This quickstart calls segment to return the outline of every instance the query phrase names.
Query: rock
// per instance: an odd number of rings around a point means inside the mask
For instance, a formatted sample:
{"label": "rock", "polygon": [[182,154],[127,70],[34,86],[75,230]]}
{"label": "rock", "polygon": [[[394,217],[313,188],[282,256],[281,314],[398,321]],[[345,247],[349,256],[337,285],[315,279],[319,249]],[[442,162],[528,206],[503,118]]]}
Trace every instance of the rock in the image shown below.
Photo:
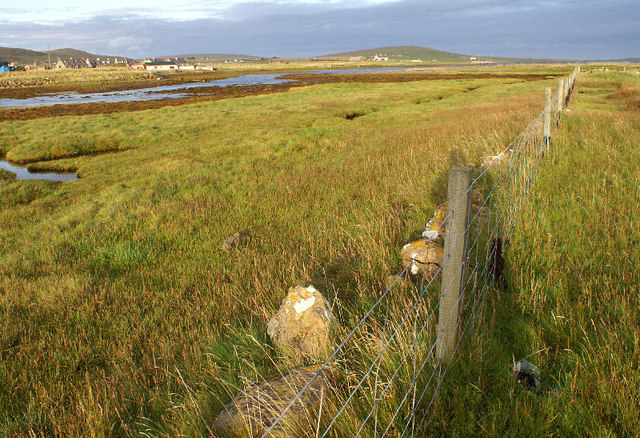
{"label": "rock", "polygon": [[448,211],[448,207],[446,202],[437,207],[432,217],[428,222],[422,235],[424,237],[433,239],[439,237],[444,238],[445,228],[446,226],[445,221]]}
{"label": "rock", "polygon": [[514,369],[514,373],[517,380],[522,386],[529,390],[536,392],[540,390],[541,388],[540,372],[538,367],[532,364],[528,361],[525,358],[515,364]]}
{"label": "rock", "polygon": [[248,243],[251,239],[251,235],[247,232],[243,231],[244,232],[237,232],[230,236],[226,238],[222,246],[222,249],[227,251],[240,246]]}
{"label": "rock", "polygon": [[311,285],[307,287],[298,286],[291,288],[283,301],[279,310],[268,322],[267,332],[272,341],[281,352],[293,359],[308,357],[318,360],[326,359],[332,350],[332,342],[330,334],[331,327],[335,319],[331,311],[331,307],[329,303],[320,292]]}
{"label": "rock", "polygon": [[411,265],[408,267],[409,274],[415,278],[421,275],[428,281],[435,277],[438,281],[440,278],[440,268],[443,262],[444,248],[442,240],[422,239],[415,242],[405,245],[402,250],[402,260],[403,266]]}
{"label": "rock", "polygon": [[216,431],[230,436],[248,436],[255,437],[264,434],[284,410],[313,377],[317,372],[318,375],[278,422],[269,436],[277,437],[291,436],[299,436],[315,428],[315,423],[321,403],[326,403],[326,399],[331,396],[334,386],[331,372],[327,369],[322,369],[320,365],[312,367],[301,367],[293,369],[283,376],[273,381],[250,385],[241,392],[228,404],[224,408],[214,421],[213,426]]}

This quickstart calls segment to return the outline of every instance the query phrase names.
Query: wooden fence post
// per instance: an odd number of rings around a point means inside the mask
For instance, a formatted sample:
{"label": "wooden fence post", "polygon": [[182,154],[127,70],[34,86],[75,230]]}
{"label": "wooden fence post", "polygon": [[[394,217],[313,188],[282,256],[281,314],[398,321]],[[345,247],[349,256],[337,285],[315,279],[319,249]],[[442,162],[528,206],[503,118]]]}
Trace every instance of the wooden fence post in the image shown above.
{"label": "wooden fence post", "polygon": [[464,258],[467,240],[467,229],[471,208],[471,186],[473,169],[465,167],[452,168],[449,172],[447,205],[449,210],[449,215],[446,225],[443,266],[438,326],[436,356],[437,362],[441,365],[446,365],[451,359],[456,348],[459,336],[459,320],[463,302],[464,269],[465,265]]}
{"label": "wooden fence post", "polygon": [[544,119],[544,130],[543,134],[547,149],[548,151],[549,146],[551,127],[551,88],[546,86],[545,91],[545,96]]}
{"label": "wooden fence post", "polygon": [[558,121],[563,108],[563,97],[564,83],[564,79],[561,79],[560,82],[557,95],[557,115]]}

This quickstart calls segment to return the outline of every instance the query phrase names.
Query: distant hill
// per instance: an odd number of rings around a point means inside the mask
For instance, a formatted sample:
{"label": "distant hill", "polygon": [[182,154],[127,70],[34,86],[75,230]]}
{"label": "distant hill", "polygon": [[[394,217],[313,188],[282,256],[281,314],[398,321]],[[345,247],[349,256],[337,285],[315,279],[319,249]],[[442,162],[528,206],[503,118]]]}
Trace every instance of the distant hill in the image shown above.
{"label": "distant hill", "polygon": [[[46,64],[49,59],[49,51],[35,51],[26,49],[3,47],[0,46],[0,56],[4,58],[8,61],[20,65],[34,64],[35,61],[39,64]],[[50,50],[51,63],[57,62],[58,58],[67,59],[69,58],[82,59],[88,58],[93,60],[99,58],[103,60],[109,59],[113,62],[116,58],[123,59],[122,57],[92,54],[84,51],[68,48]]]}
{"label": "distant hill", "polygon": [[165,56],[156,57],[160,59],[169,58],[182,58],[188,61],[192,61],[196,60],[203,61],[220,61],[238,59],[248,60],[259,59],[263,58],[259,56],[255,56],[240,54],[215,54],[198,53],[194,54],[185,54]]}
{"label": "distant hill", "polygon": [[326,55],[321,56],[318,58],[345,58],[362,56],[365,57],[372,57],[376,55],[385,56],[389,57],[389,60],[400,61],[407,61],[415,59],[420,59],[426,61],[434,60],[448,62],[458,62],[469,61],[470,56],[442,51],[426,47],[412,46],[396,46],[394,47],[387,47],[359,50]]}
{"label": "distant hill", "polygon": [[[366,57],[372,57],[376,55],[388,57],[390,61],[408,61],[418,59],[425,61],[456,62],[456,63],[469,62],[472,55],[460,54],[442,51],[426,47],[412,46],[397,46],[393,47],[387,47],[359,50],[328,55],[324,55],[318,58],[345,58],[361,56]],[[569,62],[566,60],[530,58],[526,58],[479,56],[475,55],[481,61],[490,61],[500,63],[538,63],[561,62]]]}

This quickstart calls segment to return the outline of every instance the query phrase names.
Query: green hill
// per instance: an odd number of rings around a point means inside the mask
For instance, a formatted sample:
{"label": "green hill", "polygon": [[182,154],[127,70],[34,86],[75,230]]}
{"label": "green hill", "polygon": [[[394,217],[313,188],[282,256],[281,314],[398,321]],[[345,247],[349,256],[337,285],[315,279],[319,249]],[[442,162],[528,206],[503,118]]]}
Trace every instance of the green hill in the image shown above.
{"label": "green hill", "polygon": [[[35,61],[39,64],[46,64],[49,60],[49,51],[35,51],[27,49],[3,47],[0,46],[0,57],[4,58],[9,62],[21,65],[34,64]],[[50,59],[53,64],[60,58],[66,59],[71,58],[107,59],[114,61],[116,58],[123,59],[123,57],[119,57],[93,54],[83,51],[69,48],[50,50]]]}
{"label": "green hill", "polygon": [[251,60],[262,57],[240,54],[228,54],[220,53],[216,54],[208,53],[196,53],[194,54],[185,54],[157,57],[160,58],[181,58],[189,60],[202,60],[217,61],[233,59],[240,59]]}
{"label": "green hill", "polygon": [[359,50],[339,53],[321,56],[320,58],[344,58],[361,56],[366,57],[372,57],[376,55],[384,56],[388,56],[390,60],[396,60],[401,61],[417,59],[428,61],[434,60],[450,62],[458,62],[469,61],[469,55],[457,54],[433,49],[428,47],[410,46],[397,46],[395,47],[387,47]]}
{"label": "green hill", "polygon": [[[467,62],[471,61],[471,55],[460,54],[442,51],[426,47],[412,46],[396,46],[394,47],[385,47],[344,52],[321,56],[320,59],[337,58],[345,58],[361,56],[366,57],[372,57],[376,55],[389,57],[389,61],[407,61],[415,59],[419,59],[424,61],[457,62]],[[482,61],[490,61],[500,63],[538,63],[561,62],[568,62],[568,60],[532,58],[496,57],[481,55],[476,57]]]}

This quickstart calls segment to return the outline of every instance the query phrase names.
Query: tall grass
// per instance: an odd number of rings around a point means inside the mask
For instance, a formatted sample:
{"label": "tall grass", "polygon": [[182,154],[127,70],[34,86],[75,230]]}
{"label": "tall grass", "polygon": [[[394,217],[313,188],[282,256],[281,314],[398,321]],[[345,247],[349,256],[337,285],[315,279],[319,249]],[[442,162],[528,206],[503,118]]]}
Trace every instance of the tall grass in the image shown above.
{"label": "tall grass", "polygon": [[[507,252],[508,290],[488,296],[484,324],[477,338],[469,339],[437,404],[430,431],[435,434],[533,436],[637,436],[640,432],[640,353],[639,276],[636,265],[640,257],[640,216],[636,208],[640,195],[640,178],[637,171],[640,113],[634,103],[640,84],[638,78],[628,74],[603,72],[583,75],[578,79],[568,114],[564,115],[531,196],[523,203],[523,211]],[[512,372],[513,361],[524,357],[540,367],[545,389],[539,396],[529,392],[515,381]]]}
{"label": "tall grass", "polygon": [[[81,178],[73,183],[1,180],[0,190],[0,342],[0,435],[172,435],[205,433],[220,408],[246,383],[286,368],[266,339],[266,323],[291,285],[312,283],[335,303],[341,327],[351,327],[383,287],[385,275],[400,271],[400,246],[416,236],[445,192],[443,176],[453,158],[475,164],[504,147],[541,109],[545,81],[523,83],[496,79],[378,84],[330,84],[296,89],[287,93],[120,114],[0,123],[4,151],[10,159],[27,162],[58,159],[45,165],[77,169]],[[225,237],[242,229],[254,235],[250,245],[229,253],[219,249]],[[350,121],[344,117],[353,111],[364,114]]]}

